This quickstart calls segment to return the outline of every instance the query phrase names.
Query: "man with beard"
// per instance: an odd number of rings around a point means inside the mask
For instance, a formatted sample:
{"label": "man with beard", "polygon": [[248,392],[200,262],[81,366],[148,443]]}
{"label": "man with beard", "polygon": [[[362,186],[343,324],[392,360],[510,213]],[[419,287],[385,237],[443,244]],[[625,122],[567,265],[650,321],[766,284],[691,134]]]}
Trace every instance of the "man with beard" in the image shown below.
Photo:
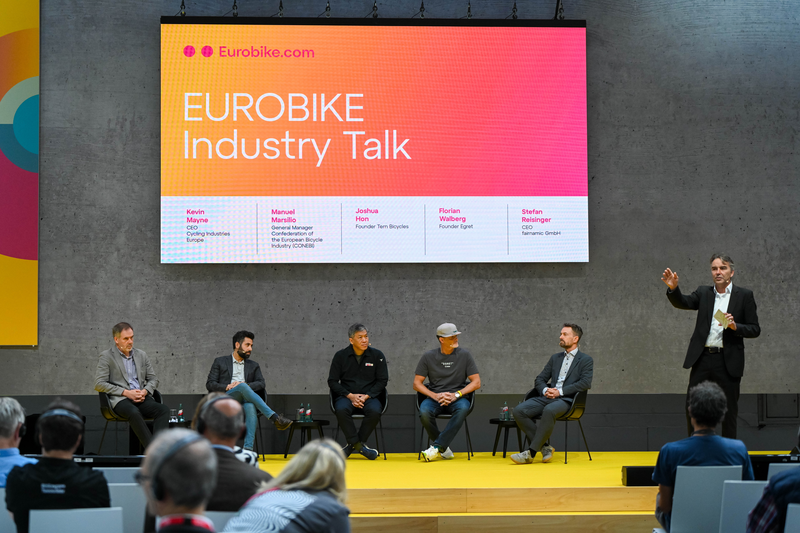
{"label": "man with beard", "polygon": [[[578,345],[583,335],[582,329],[576,324],[567,323],[562,326],[559,345],[565,350],[551,356],[543,371],[536,377],[534,388],[541,394],[523,402],[513,409],[513,415],[518,427],[523,431],[531,441],[530,448],[520,453],[511,455],[511,460],[518,464],[531,464],[538,450],[542,452],[542,462],[547,463],[552,459],[553,447],[547,444],[554,428],[556,419],[570,410],[573,399],[578,392],[590,389],[593,376],[593,358],[578,350]],[[533,420],[537,418],[541,418],[538,426]]]}
{"label": "man with beard", "polygon": [[291,425],[292,421],[273,411],[256,392],[265,390],[265,381],[261,372],[259,364],[249,359],[253,348],[254,334],[248,331],[239,331],[233,337],[233,352],[231,356],[222,356],[215,359],[208,376],[206,387],[209,392],[224,392],[241,403],[245,413],[245,421],[246,431],[243,448],[252,452],[257,424],[257,412],[261,412],[265,416],[270,419],[278,430],[285,430]]}

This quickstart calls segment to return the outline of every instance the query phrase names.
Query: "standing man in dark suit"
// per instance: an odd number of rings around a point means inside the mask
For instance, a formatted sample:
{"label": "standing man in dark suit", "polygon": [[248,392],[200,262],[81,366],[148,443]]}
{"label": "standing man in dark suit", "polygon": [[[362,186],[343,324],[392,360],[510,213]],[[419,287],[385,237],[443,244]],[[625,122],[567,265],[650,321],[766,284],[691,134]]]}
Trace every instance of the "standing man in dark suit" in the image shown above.
{"label": "standing man in dark suit", "polygon": [[233,337],[233,353],[229,356],[222,356],[215,359],[208,376],[206,387],[209,392],[225,392],[243,405],[245,414],[246,434],[244,440],[244,449],[252,451],[257,427],[257,410],[271,420],[277,429],[284,430],[290,426],[292,421],[274,412],[256,392],[265,390],[265,381],[261,372],[259,364],[249,359],[252,353],[254,334],[248,331],[239,331]]}
{"label": "standing man in dark suit", "polygon": [[[693,431],[688,410],[688,391],[703,381],[711,381],[719,384],[725,393],[728,409],[722,423],[722,433],[724,437],[735,439],[737,435],[738,402],[744,366],[744,338],[757,338],[760,334],[756,305],[752,291],[733,285],[734,263],[727,254],[714,254],[711,258],[711,270],[714,286],[700,286],[690,295],[683,295],[678,286],[678,274],[667,267],[662,276],[662,280],[668,287],[667,296],[671,304],[678,309],[698,311],[694,332],[691,338],[683,368],[691,369],[687,395],[687,427],[689,436]],[[719,312],[725,318],[722,322],[713,316]]]}
{"label": "standing man in dark suit", "polygon": [[[593,358],[578,349],[579,342],[583,335],[582,328],[576,324],[567,323],[562,326],[559,345],[565,350],[551,356],[543,371],[536,377],[534,387],[541,395],[524,401],[513,409],[514,418],[518,426],[530,440],[530,448],[520,453],[511,455],[511,459],[518,464],[531,464],[538,450],[542,452],[542,463],[550,462],[554,448],[547,443],[554,428],[556,419],[560,416],[568,412],[577,393],[591,388],[593,373]],[[533,421],[537,418],[541,418],[538,425]]]}
{"label": "standing man in dark suit", "polygon": [[199,411],[196,421],[196,428],[198,432],[209,440],[217,457],[217,480],[215,488],[206,506],[208,511],[236,512],[257,492],[261,484],[271,480],[272,476],[255,465],[246,464],[234,455],[234,449],[236,442],[245,431],[245,424],[243,408],[236,400],[220,392],[208,394],[198,406]]}
{"label": "standing man in dark suit", "polygon": [[152,418],[154,433],[167,429],[169,421],[169,407],[155,401],[153,394],[158,384],[158,380],[147,354],[143,351],[133,347],[134,332],[131,325],[125,322],[121,322],[112,327],[112,333],[115,346],[101,353],[96,370],[95,390],[108,394],[111,407],[117,415],[126,418],[143,447],[147,447],[153,438],[143,418]]}

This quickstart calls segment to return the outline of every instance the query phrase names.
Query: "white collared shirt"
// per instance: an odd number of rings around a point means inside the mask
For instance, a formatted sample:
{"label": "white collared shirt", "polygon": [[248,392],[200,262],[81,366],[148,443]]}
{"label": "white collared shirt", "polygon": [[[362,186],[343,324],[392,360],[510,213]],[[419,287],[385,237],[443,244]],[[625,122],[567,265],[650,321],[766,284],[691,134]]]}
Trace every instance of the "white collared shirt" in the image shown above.
{"label": "white collared shirt", "polygon": [[237,361],[234,355],[232,354],[233,367],[231,383],[238,382],[245,382],[245,360],[240,361],[242,362]]}
{"label": "white collared shirt", "polygon": [[724,329],[720,324],[713,316],[719,310],[723,313],[727,313],[732,287],[732,281],[721,295],[714,287],[715,300],[712,315],[710,331],[705,343],[705,347],[714,347],[723,348],[723,333]]}
{"label": "white collared shirt", "polygon": [[[556,384],[555,383],[555,387],[559,392],[559,396],[564,396],[562,388],[570,367],[578,351],[577,347],[570,352],[565,352],[564,357]],[[546,392],[548,387],[545,387],[542,392],[543,396]]]}

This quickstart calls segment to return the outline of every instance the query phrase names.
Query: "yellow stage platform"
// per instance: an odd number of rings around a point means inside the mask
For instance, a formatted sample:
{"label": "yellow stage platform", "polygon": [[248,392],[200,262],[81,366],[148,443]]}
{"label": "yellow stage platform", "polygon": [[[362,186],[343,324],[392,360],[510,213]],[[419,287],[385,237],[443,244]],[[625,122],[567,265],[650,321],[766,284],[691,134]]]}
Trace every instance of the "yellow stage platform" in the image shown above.
{"label": "yellow stage platform", "polygon": [[[568,533],[589,531],[642,532],[658,525],[653,515],[657,489],[653,487],[623,487],[621,475],[622,466],[654,465],[658,452],[594,452],[590,461],[587,453],[570,452],[568,464],[564,465],[564,454],[557,450],[551,463],[541,463],[539,456],[531,465],[517,465],[501,454],[477,453],[469,462],[465,453],[458,453],[452,461],[439,460],[429,463],[417,459],[417,454],[389,454],[388,460],[369,461],[359,456],[352,456],[347,465],[348,503],[353,531],[432,532],[503,531],[507,530]],[[276,476],[287,462],[282,455],[268,455],[260,467]]]}

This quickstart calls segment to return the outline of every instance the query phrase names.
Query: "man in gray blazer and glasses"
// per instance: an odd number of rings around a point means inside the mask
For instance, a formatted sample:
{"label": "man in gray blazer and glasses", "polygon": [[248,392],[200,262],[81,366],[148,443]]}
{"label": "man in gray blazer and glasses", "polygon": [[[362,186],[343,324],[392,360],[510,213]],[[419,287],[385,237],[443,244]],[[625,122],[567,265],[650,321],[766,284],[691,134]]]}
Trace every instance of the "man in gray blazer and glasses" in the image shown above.
{"label": "man in gray blazer and glasses", "polygon": [[148,447],[153,437],[143,419],[153,419],[154,434],[169,427],[169,407],[155,401],[153,394],[159,382],[146,352],[133,347],[134,332],[131,324],[120,322],[111,328],[115,346],[100,354],[96,373],[95,390],[107,393],[112,408],[117,415],[126,418],[143,447]]}

